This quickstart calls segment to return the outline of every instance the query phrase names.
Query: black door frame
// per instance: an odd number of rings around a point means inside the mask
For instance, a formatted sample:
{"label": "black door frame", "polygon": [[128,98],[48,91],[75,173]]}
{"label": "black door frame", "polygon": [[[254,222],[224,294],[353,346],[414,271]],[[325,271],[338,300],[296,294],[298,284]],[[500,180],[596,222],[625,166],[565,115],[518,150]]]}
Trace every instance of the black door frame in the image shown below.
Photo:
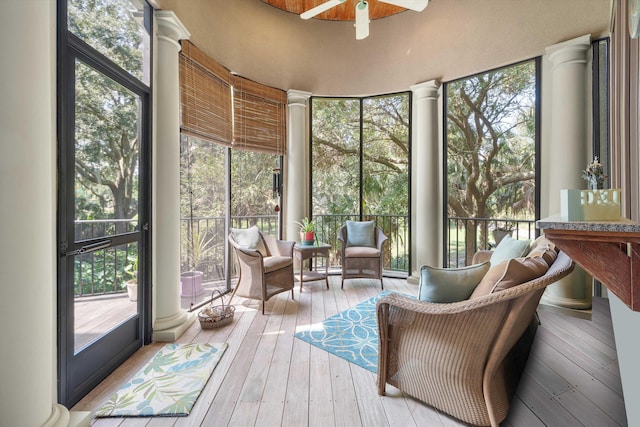
{"label": "black door frame", "polygon": [[[150,231],[151,217],[151,87],[146,85],[72,33],[67,30],[67,0],[57,0],[57,119],[58,155],[57,250],[58,257],[57,290],[58,402],[70,408],[112,372],[138,349],[151,341],[151,235]],[[140,114],[139,194],[138,230],[132,234],[110,236],[110,246],[117,246],[137,233],[139,267],[138,314],[107,335],[79,352],[80,358],[75,357],[74,340],[73,287],[68,285],[73,282],[73,263],[68,260],[65,253],[79,249],[81,245],[90,245],[92,241],[74,242],[75,126],[75,66],[76,60],[111,79],[139,97],[141,105]],[[151,42],[153,9],[145,3],[144,21]],[[102,349],[119,347],[125,338],[136,337],[133,341],[108,356]],[[84,377],[79,379],[73,372],[82,372]],[[151,71],[151,57],[148,66]]]}

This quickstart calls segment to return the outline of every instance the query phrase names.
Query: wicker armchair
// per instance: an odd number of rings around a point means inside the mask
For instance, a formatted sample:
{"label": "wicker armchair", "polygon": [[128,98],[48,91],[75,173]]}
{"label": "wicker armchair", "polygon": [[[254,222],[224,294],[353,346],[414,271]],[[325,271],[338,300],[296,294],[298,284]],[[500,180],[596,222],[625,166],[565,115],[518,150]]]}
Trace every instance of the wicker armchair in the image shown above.
{"label": "wicker armchair", "polygon": [[377,304],[379,336],[378,394],[383,395],[387,383],[420,400],[468,424],[498,426],[505,417],[526,361],[537,324],[535,312],[545,287],[570,273],[575,264],[561,251],[544,276],[502,291],[459,302],[441,304],[424,302],[396,294],[383,296]]}
{"label": "wicker armchair", "polygon": [[241,247],[234,239],[231,233],[227,238],[234,249],[239,267],[238,281],[231,297],[237,295],[247,298],[261,300],[263,315],[266,301],[276,294],[290,290],[292,299],[294,299],[293,250],[295,242],[278,240],[271,236],[260,233],[261,238],[265,246],[266,257],[256,249],[249,249]]}
{"label": "wicker armchair", "polygon": [[375,248],[370,247],[348,246],[347,226],[342,226],[338,232],[338,239],[341,243],[341,253],[342,273],[341,288],[343,288],[345,279],[356,278],[372,278],[380,280],[381,289],[384,289],[382,276],[383,266],[383,252],[382,247],[387,238],[380,228],[375,227]]}

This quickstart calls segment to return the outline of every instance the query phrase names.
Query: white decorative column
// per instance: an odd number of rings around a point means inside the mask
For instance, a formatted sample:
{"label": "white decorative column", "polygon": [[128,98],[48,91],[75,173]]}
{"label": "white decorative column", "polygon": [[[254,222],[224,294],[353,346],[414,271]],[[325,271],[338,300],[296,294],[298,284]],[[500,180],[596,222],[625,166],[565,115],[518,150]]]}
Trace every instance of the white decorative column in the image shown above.
{"label": "white decorative column", "polygon": [[287,90],[288,102],[288,127],[287,132],[288,144],[286,160],[285,181],[283,203],[283,210],[284,214],[283,223],[285,232],[283,238],[295,241],[299,240],[299,228],[293,221],[299,221],[307,215],[309,191],[308,186],[308,168],[309,162],[308,151],[309,143],[307,127],[308,113],[308,104],[311,93],[295,90]]}
{"label": "white decorative column", "polygon": [[443,201],[442,180],[442,146],[439,139],[438,103],[440,83],[434,80],[411,86],[413,94],[413,107],[414,115],[412,137],[413,141],[412,148],[414,160],[412,170],[412,229],[414,230],[411,248],[413,272],[407,281],[416,285],[419,281],[419,267],[425,264],[433,266],[442,266],[443,261],[442,252],[442,206]]}
{"label": "white decorative column", "polygon": [[180,113],[178,55],[181,48],[178,40],[190,38],[189,33],[172,11],[155,11],[155,20],[157,27],[156,59],[154,88],[155,98],[155,134],[153,140],[153,212],[153,260],[154,306],[153,341],[172,341],[178,338],[194,320],[194,316],[180,308],[180,138]]}
{"label": "white decorative column", "polygon": [[[590,101],[589,93],[588,74],[590,70],[588,60],[591,47],[590,35],[587,35],[546,48],[546,55],[552,67],[550,79],[551,91],[551,105],[547,116],[550,121],[550,137],[548,141],[543,141],[542,151],[546,153],[542,176],[548,181],[543,186],[549,190],[542,192],[548,199],[541,204],[549,207],[546,213],[543,208],[542,217],[560,213],[560,190],[585,188],[585,183],[581,176],[589,160],[590,146],[590,139],[588,114]],[[586,309],[591,307],[592,293],[591,282],[581,268],[576,268],[572,274],[547,288],[542,299],[543,303],[574,309]]]}
{"label": "white decorative column", "polygon": [[3,276],[0,291],[0,321],[4,326],[2,340],[2,363],[0,367],[0,426],[51,426],[90,425],[90,412],[71,413],[57,401],[56,290],[57,261],[56,242],[56,42],[56,1],[24,1],[14,0],[3,2],[0,18],[0,36],[5,40],[20,40],[20,43],[4,43],[2,50],[8,59],[0,69],[0,180],[2,235],[4,244],[0,250],[0,270]]}

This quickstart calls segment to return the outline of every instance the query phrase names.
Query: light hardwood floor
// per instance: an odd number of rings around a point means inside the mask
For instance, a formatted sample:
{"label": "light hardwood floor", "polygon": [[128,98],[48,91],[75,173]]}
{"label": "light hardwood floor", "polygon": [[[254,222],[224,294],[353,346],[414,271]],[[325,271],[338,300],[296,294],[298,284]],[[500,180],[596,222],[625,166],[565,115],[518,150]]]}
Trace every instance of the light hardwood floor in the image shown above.
{"label": "light hardwood floor", "polygon": [[[401,426],[461,426],[466,425],[387,386],[387,396],[377,396],[374,374],[293,337],[296,327],[318,322],[380,292],[378,281],[353,279],[346,281],[342,291],[339,276],[331,276],[329,291],[321,281],[305,284],[301,294],[296,286],[294,301],[288,293],[280,294],[267,303],[265,315],[260,314],[260,302],[234,298],[233,303],[237,307],[233,323],[219,329],[202,330],[197,321],[180,337],[179,342],[229,342],[228,348],[188,417],[160,418],[94,419],[93,426]],[[627,426],[625,410],[607,299],[594,298],[593,317],[591,321],[566,316],[544,308],[539,310],[541,321],[526,370],[503,426]],[[77,410],[96,410],[129,377],[148,361],[163,344],[155,343],[140,350],[72,409]],[[416,295],[417,288],[400,279],[385,279],[385,289]]]}

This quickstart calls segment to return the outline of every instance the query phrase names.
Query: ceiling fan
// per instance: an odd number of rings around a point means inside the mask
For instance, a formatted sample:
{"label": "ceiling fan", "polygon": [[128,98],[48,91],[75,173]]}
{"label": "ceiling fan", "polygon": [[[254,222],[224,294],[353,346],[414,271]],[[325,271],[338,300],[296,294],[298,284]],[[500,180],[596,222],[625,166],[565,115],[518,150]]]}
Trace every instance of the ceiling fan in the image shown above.
{"label": "ceiling fan", "polygon": [[[368,2],[364,0],[360,0],[356,3],[355,10],[355,17],[356,39],[359,40],[366,38],[369,34],[369,22],[370,24]],[[428,4],[429,0],[378,0],[378,1],[419,12],[423,11]],[[302,19],[310,19],[334,7],[346,2],[348,0],[329,0],[315,7],[304,12],[300,15]]]}

